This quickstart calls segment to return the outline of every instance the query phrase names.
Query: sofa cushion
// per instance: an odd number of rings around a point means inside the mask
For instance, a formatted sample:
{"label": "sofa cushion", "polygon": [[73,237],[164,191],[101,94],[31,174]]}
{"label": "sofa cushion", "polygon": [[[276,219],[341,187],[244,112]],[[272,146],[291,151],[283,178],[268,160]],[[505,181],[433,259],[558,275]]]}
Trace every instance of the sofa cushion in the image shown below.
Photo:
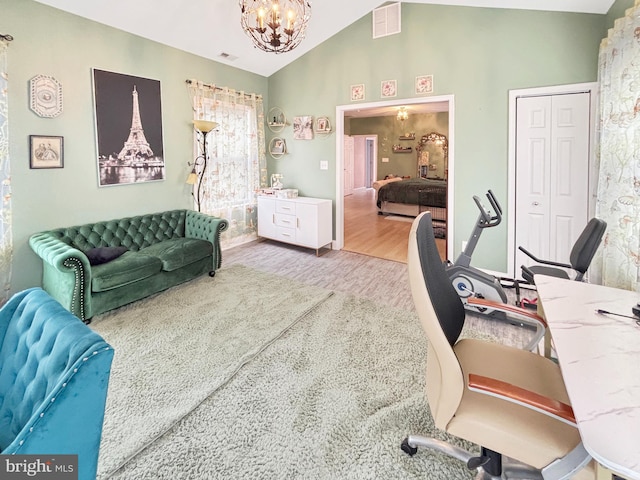
{"label": "sofa cushion", "polygon": [[99,265],[93,266],[91,270],[92,276],[91,289],[95,292],[102,292],[138,281],[158,273],[162,270],[162,264],[161,260],[155,257],[129,251],[112,261]]}
{"label": "sofa cushion", "polygon": [[117,258],[123,254],[128,250],[125,246],[118,246],[116,247],[97,247],[89,249],[85,253],[91,265],[98,265],[109,262]]}
{"label": "sofa cushion", "polygon": [[162,262],[162,270],[170,272],[212,255],[213,251],[213,245],[209,241],[193,238],[174,238],[150,246],[142,249],[138,253],[141,255],[156,257]]}

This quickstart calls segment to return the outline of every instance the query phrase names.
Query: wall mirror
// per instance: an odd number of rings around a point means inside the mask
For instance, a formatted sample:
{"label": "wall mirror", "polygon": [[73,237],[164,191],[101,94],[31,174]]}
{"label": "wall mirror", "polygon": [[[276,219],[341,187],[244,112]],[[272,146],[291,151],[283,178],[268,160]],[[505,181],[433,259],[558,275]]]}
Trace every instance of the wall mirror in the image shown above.
{"label": "wall mirror", "polygon": [[447,180],[448,172],[447,157],[448,159],[448,141],[445,135],[436,132],[432,132],[421,137],[420,141],[416,147],[418,168],[418,177],[423,178]]}

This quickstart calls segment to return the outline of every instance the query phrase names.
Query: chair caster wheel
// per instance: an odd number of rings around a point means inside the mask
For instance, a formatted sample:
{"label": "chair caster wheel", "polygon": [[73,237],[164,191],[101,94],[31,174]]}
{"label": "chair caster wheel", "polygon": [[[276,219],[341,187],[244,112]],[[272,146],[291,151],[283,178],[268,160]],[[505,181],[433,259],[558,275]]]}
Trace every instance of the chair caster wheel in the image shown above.
{"label": "chair caster wheel", "polygon": [[210,277],[215,277],[216,273],[216,271],[210,271],[209,274]]}
{"label": "chair caster wheel", "polygon": [[418,449],[416,448],[418,447],[413,447],[409,445],[408,438],[405,438],[402,443],[401,446],[402,451],[403,451],[409,455],[412,456],[416,454]]}

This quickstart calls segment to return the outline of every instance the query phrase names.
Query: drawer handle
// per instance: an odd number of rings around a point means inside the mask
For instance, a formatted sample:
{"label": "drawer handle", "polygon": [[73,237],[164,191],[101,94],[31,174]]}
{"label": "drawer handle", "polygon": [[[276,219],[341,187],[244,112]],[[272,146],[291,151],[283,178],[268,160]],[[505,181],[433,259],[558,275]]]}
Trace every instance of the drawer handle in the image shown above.
{"label": "drawer handle", "polygon": [[276,224],[275,223],[275,214],[272,214],[272,223]]}
{"label": "drawer handle", "polygon": [[286,233],[282,233],[282,236],[288,237],[292,236],[290,234]]}
{"label": "drawer handle", "polygon": [[296,222],[297,228],[300,228],[300,219],[298,218],[297,217]]}
{"label": "drawer handle", "polygon": [[289,220],[284,220],[283,218],[282,223],[290,224],[292,222]]}

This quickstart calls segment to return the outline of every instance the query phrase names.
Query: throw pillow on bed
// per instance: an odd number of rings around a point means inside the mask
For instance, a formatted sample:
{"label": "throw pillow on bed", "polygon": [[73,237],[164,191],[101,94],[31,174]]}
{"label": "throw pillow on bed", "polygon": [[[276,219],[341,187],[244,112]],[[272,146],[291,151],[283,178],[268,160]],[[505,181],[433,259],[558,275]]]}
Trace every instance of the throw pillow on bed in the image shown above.
{"label": "throw pillow on bed", "polygon": [[87,250],[85,253],[88,258],[91,265],[98,265],[106,263],[111,261],[117,258],[123,254],[129,249],[123,246],[118,246],[116,247],[97,247]]}

